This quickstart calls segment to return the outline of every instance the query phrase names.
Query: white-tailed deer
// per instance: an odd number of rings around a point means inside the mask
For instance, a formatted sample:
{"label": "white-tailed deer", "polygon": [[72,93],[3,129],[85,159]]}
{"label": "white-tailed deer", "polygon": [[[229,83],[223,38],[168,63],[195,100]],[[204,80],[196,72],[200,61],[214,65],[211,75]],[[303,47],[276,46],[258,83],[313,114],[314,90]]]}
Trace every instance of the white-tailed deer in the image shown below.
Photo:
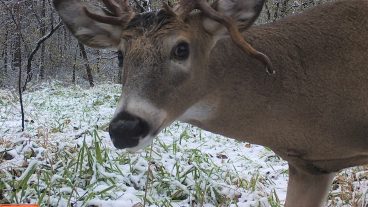
{"label": "white-tailed deer", "polygon": [[[368,0],[347,0],[324,4],[298,15],[291,16],[274,23],[250,27],[261,11],[264,0],[219,0],[211,8],[205,0],[183,0],[173,8],[166,5],[159,11],[137,14],[131,11],[126,1],[103,0],[106,9],[96,8],[76,0],[54,0],[54,4],[65,24],[80,41],[92,47],[107,48],[116,48],[124,55],[123,72],[123,89],[120,102],[109,128],[112,141],[117,148],[127,148],[133,151],[147,146],[157,134],[175,120],[187,122],[209,131],[236,139],[267,146],[289,163],[289,181],[286,202],[287,207],[315,207],[323,205],[335,173],[344,168],[368,163]],[[276,72],[272,75],[271,62]],[[264,69],[268,65],[268,74]],[[241,36],[237,29],[243,31]],[[244,42],[243,37],[251,44]],[[256,50],[264,52],[266,56]]]}

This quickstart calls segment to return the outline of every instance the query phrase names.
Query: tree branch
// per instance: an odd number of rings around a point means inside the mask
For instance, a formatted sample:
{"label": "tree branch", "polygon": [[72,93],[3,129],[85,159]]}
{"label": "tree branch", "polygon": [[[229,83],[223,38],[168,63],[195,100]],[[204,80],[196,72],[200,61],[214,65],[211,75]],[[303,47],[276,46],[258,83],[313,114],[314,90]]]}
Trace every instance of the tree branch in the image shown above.
{"label": "tree branch", "polygon": [[27,84],[31,81],[33,75],[32,72],[32,61],[34,56],[37,52],[42,44],[48,39],[63,25],[62,22],[60,22],[53,28],[52,28],[50,32],[41,38],[40,38],[36,44],[36,46],[32,51],[29,56],[27,60],[27,77],[23,86],[22,91],[24,92],[26,89]]}

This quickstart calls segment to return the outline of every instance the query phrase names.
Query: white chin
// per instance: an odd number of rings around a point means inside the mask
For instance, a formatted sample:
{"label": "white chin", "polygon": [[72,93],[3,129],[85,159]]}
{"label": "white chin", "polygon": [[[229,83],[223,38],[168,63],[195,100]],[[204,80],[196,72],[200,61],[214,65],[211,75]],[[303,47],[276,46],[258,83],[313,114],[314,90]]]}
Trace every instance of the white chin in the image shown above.
{"label": "white chin", "polygon": [[152,136],[148,136],[140,140],[138,145],[134,147],[130,148],[125,149],[130,153],[134,153],[138,151],[139,150],[143,149],[152,144],[154,137]]}

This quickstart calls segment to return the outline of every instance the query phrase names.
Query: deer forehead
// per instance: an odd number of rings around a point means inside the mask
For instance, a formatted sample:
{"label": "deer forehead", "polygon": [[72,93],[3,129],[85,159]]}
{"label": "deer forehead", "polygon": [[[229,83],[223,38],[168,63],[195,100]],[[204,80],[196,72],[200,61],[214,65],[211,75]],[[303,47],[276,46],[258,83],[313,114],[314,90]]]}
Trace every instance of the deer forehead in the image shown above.
{"label": "deer forehead", "polygon": [[182,21],[176,16],[174,16],[170,13],[165,10],[161,10],[154,12],[148,12],[137,14],[130,20],[127,26],[125,26],[122,36],[125,39],[133,39],[140,36],[144,36],[154,38],[159,38],[168,34],[172,33],[176,31],[182,31],[190,29],[189,25]]}

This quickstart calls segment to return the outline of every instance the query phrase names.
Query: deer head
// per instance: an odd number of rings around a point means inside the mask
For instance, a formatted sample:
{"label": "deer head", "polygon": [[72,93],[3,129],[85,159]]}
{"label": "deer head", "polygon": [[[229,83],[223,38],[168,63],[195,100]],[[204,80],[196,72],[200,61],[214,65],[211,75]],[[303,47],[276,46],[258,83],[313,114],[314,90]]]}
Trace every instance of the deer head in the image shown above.
{"label": "deer head", "polygon": [[131,10],[127,0],[116,1],[112,0],[103,0],[106,8],[98,8],[76,0],[54,0],[54,5],[64,22],[73,34],[83,43],[89,46],[99,48],[114,48],[120,51],[124,58],[123,69],[123,88],[119,105],[109,128],[111,138],[116,148],[127,148],[134,150],[147,146],[160,131],[179,117],[202,97],[215,88],[225,70],[212,70],[209,64],[210,54],[217,41],[225,36],[230,35],[236,44],[248,54],[257,58],[270,67],[270,61],[266,56],[252,48],[249,44],[245,42],[238,29],[243,30],[251,26],[261,11],[264,0],[221,0],[216,2],[211,6],[204,0],[181,0],[173,9],[165,3],[161,10],[157,11],[137,14]]}

